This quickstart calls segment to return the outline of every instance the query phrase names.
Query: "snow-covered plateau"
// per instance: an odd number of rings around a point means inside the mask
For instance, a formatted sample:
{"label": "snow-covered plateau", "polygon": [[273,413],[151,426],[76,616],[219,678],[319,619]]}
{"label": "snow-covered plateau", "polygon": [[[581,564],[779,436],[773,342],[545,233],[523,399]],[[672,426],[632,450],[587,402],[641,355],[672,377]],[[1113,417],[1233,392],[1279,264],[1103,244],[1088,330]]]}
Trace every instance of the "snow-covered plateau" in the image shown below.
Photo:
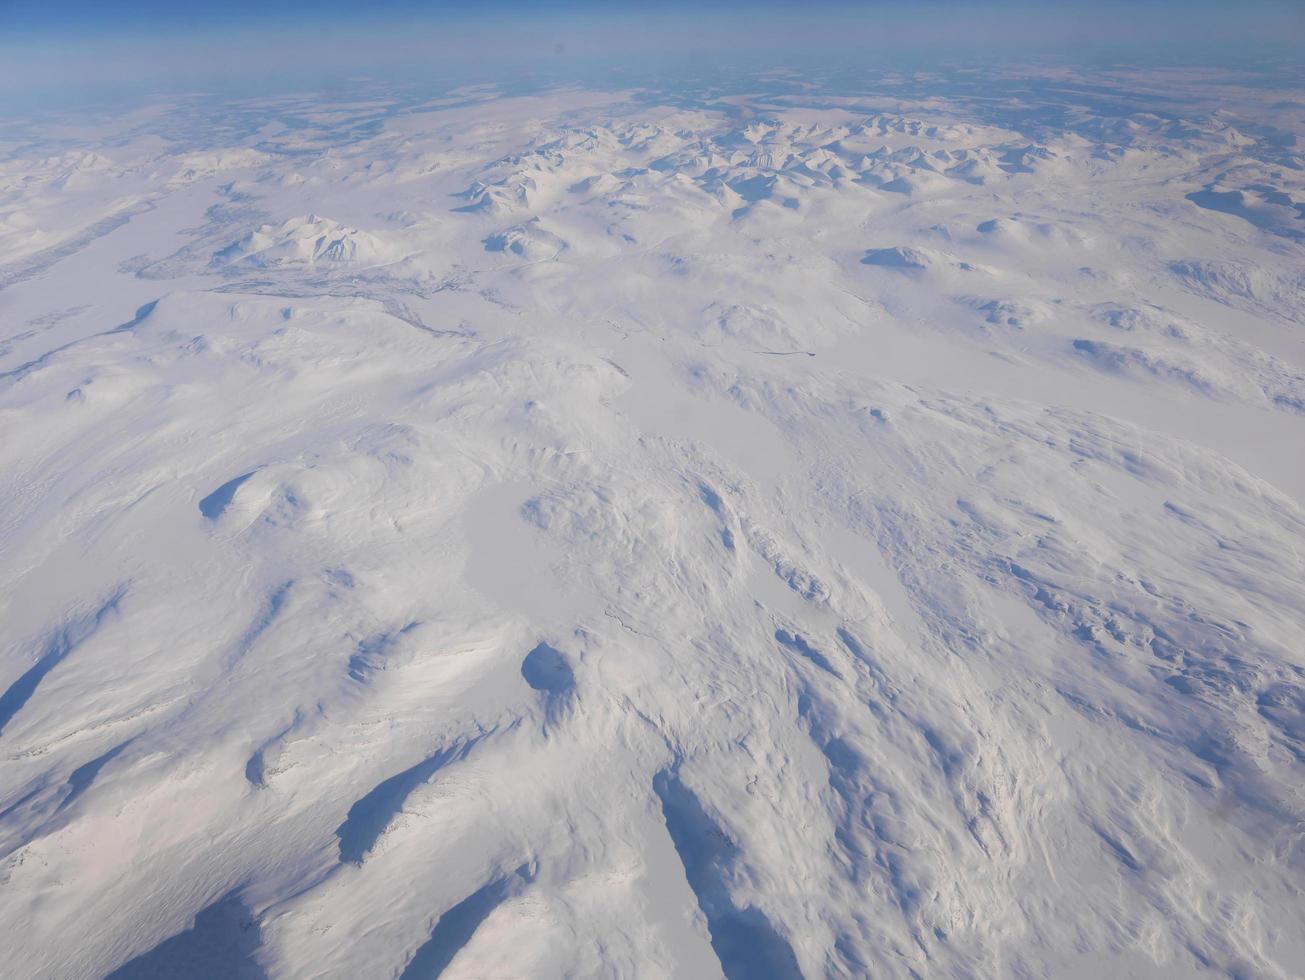
{"label": "snow-covered plateau", "polygon": [[859,88],[777,74],[688,94],[634,86],[456,90],[430,99],[362,82],[354,95],[172,99],[117,113],[50,112],[0,125],[0,974],[7,978],[462,978],[1175,977],[1300,978],[1305,965],[1305,88],[1231,70],[992,71],[878,76]]}

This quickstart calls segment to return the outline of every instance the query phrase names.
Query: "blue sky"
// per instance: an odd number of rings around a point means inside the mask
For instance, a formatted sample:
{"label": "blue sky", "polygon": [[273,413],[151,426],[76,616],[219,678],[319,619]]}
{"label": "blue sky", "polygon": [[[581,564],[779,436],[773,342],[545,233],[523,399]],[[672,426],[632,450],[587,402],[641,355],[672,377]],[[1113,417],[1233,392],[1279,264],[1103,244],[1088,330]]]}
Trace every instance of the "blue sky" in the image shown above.
{"label": "blue sky", "polygon": [[796,4],[765,0],[669,0],[617,3],[594,0],[488,0],[476,3],[441,0],[216,0],[207,3],[184,0],[0,0],[0,30],[11,39],[41,35],[46,37],[183,35],[212,30],[249,31],[313,30],[331,26],[422,26],[430,28],[456,24],[494,24],[677,23],[685,27],[733,21],[736,28],[756,31],[769,21],[777,24],[834,21],[869,30],[878,22],[898,24],[910,21],[945,29],[950,21],[975,26],[996,21],[1009,29],[1032,26],[1047,36],[1089,26],[1098,32],[1159,34],[1169,29],[1190,35],[1198,25],[1218,26],[1234,41],[1250,37],[1270,40],[1284,25],[1305,30],[1301,0],[837,0],[808,0]]}
{"label": "blue sky", "polygon": [[256,80],[310,87],[361,74],[412,78],[425,72],[554,71],[561,66],[690,61],[716,63],[747,57],[799,65],[837,59],[877,64],[958,61],[1126,61],[1157,64],[1225,64],[1300,57],[1305,45],[1305,0],[861,0],[821,0],[798,4],[733,0],[625,3],[506,0],[474,4],[423,0],[67,0],[0,0],[0,85],[89,91],[123,84],[177,90]]}

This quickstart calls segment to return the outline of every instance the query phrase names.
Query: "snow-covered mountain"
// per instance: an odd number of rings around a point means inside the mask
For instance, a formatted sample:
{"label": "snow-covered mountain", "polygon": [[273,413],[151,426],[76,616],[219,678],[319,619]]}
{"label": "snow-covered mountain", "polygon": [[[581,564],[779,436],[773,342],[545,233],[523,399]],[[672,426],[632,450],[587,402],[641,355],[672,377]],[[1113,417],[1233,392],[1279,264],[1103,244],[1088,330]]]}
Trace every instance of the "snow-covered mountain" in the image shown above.
{"label": "snow-covered mountain", "polygon": [[242,264],[258,268],[313,267],[319,265],[380,265],[403,256],[396,246],[373,234],[341,226],[338,222],[312,215],[290,219],[279,225],[263,225],[217,253],[214,259],[216,264]]}
{"label": "snow-covered mountain", "polygon": [[1305,174],[1302,94],[1228,75],[1113,71],[869,82],[863,88],[757,84],[696,97],[584,88],[425,102],[384,89],[338,105],[292,96],[275,103],[295,126],[269,126],[269,106],[181,98],[147,113],[30,124],[0,136],[0,916],[6,976],[25,977],[1301,977],[1305,968]]}

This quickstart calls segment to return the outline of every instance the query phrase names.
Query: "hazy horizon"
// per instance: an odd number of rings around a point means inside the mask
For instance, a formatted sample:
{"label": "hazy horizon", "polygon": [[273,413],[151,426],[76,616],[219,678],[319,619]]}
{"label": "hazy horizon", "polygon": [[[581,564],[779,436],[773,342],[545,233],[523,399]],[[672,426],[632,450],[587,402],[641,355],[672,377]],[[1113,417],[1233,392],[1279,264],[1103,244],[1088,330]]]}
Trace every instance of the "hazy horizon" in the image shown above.
{"label": "hazy horizon", "polygon": [[495,3],[470,12],[463,5],[386,2],[366,8],[344,3],[241,3],[199,7],[141,0],[120,4],[45,4],[22,0],[9,6],[0,40],[0,104],[97,102],[179,92],[346,88],[352,79],[433,87],[498,80],[508,85],[592,83],[607,76],[617,85],[658,73],[664,78],[722,69],[806,68],[906,70],[1027,64],[1233,67],[1283,70],[1302,63],[1305,5],[1265,0],[1236,5],[1214,2],[1013,2],[817,3],[794,9],[785,4],[657,4],[617,10],[599,3]]}

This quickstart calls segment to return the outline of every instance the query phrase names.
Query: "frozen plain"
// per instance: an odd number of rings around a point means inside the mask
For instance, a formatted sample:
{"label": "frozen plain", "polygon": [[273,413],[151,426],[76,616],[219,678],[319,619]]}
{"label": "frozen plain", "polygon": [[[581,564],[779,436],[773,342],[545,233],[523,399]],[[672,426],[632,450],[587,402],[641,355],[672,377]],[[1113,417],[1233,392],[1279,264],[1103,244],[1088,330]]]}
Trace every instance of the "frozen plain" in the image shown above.
{"label": "frozen plain", "polygon": [[427,101],[376,88],[354,99],[177,100],[106,118],[48,117],[0,129],[0,925],[9,977],[712,977],[1301,976],[1305,971],[1305,120],[1300,86],[1229,71],[1100,71],[880,77],[857,92],[782,74],[690,97],[648,90],[458,91]]}

